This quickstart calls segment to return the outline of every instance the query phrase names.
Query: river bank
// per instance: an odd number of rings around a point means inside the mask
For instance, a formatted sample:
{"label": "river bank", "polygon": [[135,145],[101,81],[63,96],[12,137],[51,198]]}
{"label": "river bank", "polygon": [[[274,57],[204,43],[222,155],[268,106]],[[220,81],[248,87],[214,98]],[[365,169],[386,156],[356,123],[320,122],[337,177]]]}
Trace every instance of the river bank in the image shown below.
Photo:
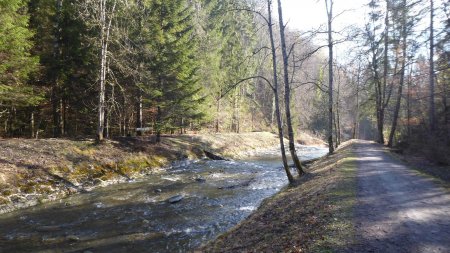
{"label": "river bank", "polygon": [[[107,253],[122,252],[147,252],[150,248],[152,252],[190,252],[206,242],[227,231],[247,217],[260,205],[263,200],[274,195],[288,184],[285,171],[281,167],[281,160],[278,147],[274,146],[265,150],[260,148],[250,151],[247,147],[244,153],[233,151],[237,154],[243,154],[241,158],[226,160],[214,160],[206,159],[178,161],[152,175],[121,183],[95,188],[82,194],[74,194],[66,198],[0,215],[0,252],[103,252]],[[316,159],[326,154],[326,148],[297,145],[297,151],[302,161]],[[226,135],[227,140],[242,137]],[[244,144],[248,147],[250,140]]]}
{"label": "river bank", "polygon": [[237,158],[255,154],[263,150],[278,145],[277,135],[265,132],[257,133],[185,135],[179,136],[165,136],[160,144],[154,144],[150,138],[122,138],[106,141],[100,145],[91,140],[45,139],[34,140],[30,139],[0,139],[0,214],[46,202],[59,199],[79,192],[88,191],[101,186],[133,180],[147,175],[156,174],[168,167],[175,161],[200,159],[204,157],[204,151],[209,151],[230,158]]}
{"label": "river bank", "polygon": [[263,202],[257,210],[239,225],[200,248],[199,252],[330,252],[352,242],[354,235],[354,230],[352,222],[353,209],[356,199],[356,164],[354,154],[352,153],[353,145],[351,141],[342,145],[333,155],[322,158],[307,169],[307,174],[300,180],[296,186],[291,186]]}

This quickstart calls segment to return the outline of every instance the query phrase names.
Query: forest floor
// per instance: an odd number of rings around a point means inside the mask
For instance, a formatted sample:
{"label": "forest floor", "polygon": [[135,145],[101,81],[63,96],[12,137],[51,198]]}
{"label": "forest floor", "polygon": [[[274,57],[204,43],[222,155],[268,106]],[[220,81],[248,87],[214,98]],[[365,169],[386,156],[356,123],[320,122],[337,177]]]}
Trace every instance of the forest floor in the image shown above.
{"label": "forest floor", "polygon": [[47,139],[0,139],[0,213],[8,212],[13,210],[64,197],[71,194],[114,183],[122,182],[150,174],[158,173],[175,161],[186,159],[198,159],[204,157],[204,150],[229,158],[236,158],[251,155],[265,149],[279,145],[279,141],[275,134],[264,132],[255,132],[253,133],[231,134],[214,134],[163,136],[161,144],[155,144],[150,137],[128,138],[119,138],[98,144],[93,140]]}
{"label": "forest floor", "polygon": [[308,169],[308,174],[299,181],[297,186],[290,187],[264,202],[254,214],[230,231],[204,246],[200,250],[210,252],[450,252],[450,196],[449,191],[435,180],[407,167],[402,161],[393,157],[382,145],[358,140],[347,142],[332,155],[319,160]]}

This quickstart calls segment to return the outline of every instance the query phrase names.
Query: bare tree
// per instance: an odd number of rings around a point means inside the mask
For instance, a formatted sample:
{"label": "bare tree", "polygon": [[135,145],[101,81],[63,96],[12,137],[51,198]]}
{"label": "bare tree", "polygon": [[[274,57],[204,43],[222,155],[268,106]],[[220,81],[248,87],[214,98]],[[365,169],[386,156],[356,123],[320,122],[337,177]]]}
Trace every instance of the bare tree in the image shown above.
{"label": "bare tree", "polygon": [[291,184],[294,180],[289,168],[287,161],[284,144],[284,140],[282,123],[281,116],[279,98],[279,91],[278,93],[279,87],[278,83],[277,64],[276,50],[275,46],[273,33],[272,12],[271,7],[272,3],[271,0],[267,0],[268,14],[268,27],[271,46],[272,59],[273,69],[273,84],[274,82],[273,88],[275,104],[275,111],[279,136],[281,153],[282,154],[283,166],[286,172],[289,181]]}
{"label": "bare tree", "polygon": [[105,124],[106,94],[107,63],[108,59],[108,48],[110,41],[112,22],[115,16],[117,0],[84,0],[81,4],[82,11],[81,15],[87,22],[92,24],[95,28],[99,30],[100,63],[99,76],[99,88],[98,109],[97,136],[97,141],[102,141],[104,137]]}
{"label": "bare tree", "polygon": [[283,58],[283,66],[285,93],[285,104],[286,122],[288,130],[289,145],[289,149],[295,166],[300,176],[304,173],[301,163],[296,153],[295,146],[294,131],[293,131],[291,115],[290,108],[290,87],[288,65],[289,57],[287,53],[286,47],[285,26],[283,20],[283,14],[282,9],[281,0],[278,0],[278,11],[280,31],[281,45],[282,52]]}
{"label": "bare tree", "polygon": [[430,50],[429,67],[430,65],[429,74],[429,79],[430,99],[429,112],[430,128],[431,132],[434,132],[436,128],[435,103],[435,94],[434,65],[434,30],[434,1],[430,0],[430,36],[429,40]]}
{"label": "bare tree", "polygon": [[333,80],[334,82],[333,75],[333,42],[332,31],[333,9],[333,4],[334,4],[333,0],[325,0],[326,9],[327,13],[328,35],[328,39],[329,57],[328,61],[329,77],[328,94],[329,98],[328,105],[328,136],[329,154],[332,154],[334,152],[333,137]]}
{"label": "bare tree", "polygon": [[[287,159],[284,142],[284,135],[282,119],[279,96],[279,87],[277,65],[277,58],[275,42],[273,30],[272,9],[272,0],[267,0],[267,9],[268,13],[267,19],[261,12],[250,9],[242,8],[238,8],[234,9],[234,10],[251,12],[261,17],[265,22],[268,27],[269,36],[270,42],[270,47],[272,59],[273,84],[266,78],[262,76],[255,76],[243,79],[230,87],[227,91],[223,92],[221,90],[221,96],[227,94],[230,90],[235,88],[238,85],[250,79],[254,78],[263,80],[270,85],[273,92],[274,99],[274,106],[275,115],[277,123],[278,134],[280,145],[280,149],[282,157],[283,167],[290,183],[294,183],[294,178],[291,174]],[[217,129],[217,123],[216,125],[216,131]]]}

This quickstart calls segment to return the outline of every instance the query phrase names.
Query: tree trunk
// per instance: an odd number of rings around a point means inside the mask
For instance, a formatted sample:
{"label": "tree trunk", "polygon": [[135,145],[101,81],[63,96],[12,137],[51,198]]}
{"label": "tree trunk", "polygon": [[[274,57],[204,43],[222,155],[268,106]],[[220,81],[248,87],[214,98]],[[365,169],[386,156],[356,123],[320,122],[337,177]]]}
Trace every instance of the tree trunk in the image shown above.
{"label": "tree trunk", "polygon": [[33,138],[35,137],[35,116],[34,109],[33,107],[30,117],[30,130],[31,132],[30,137]]}
{"label": "tree trunk", "polygon": [[394,112],[394,116],[393,118],[392,125],[389,137],[388,146],[392,148],[394,140],[395,132],[397,127],[397,123],[400,109],[402,94],[402,89],[403,89],[405,73],[407,52],[406,54],[407,46],[407,40],[406,13],[406,0],[403,0],[402,19],[402,60],[400,74],[400,80],[398,90],[396,105]]}
{"label": "tree trunk", "polygon": [[111,28],[112,21],[114,14],[116,5],[116,1],[113,2],[112,10],[109,18],[107,21],[107,11],[106,0],[100,0],[100,32],[101,52],[100,59],[101,57],[100,68],[100,80],[98,110],[98,116],[97,139],[98,141],[102,141],[104,138],[105,111],[106,101],[105,103],[106,83],[107,61],[108,48],[110,32]]}
{"label": "tree trunk", "polygon": [[215,128],[215,132],[218,133],[220,132],[220,118],[219,114],[221,109],[221,102],[220,97],[221,99],[221,95],[220,93],[216,101],[216,117]]}
{"label": "tree trunk", "polygon": [[359,93],[360,75],[361,70],[361,66],[359,64],[358,69],[356,85],[356,105],[355,122],[355,126],[354,139],[358,139],[360,138],[359,133],[359,120],[360,114]]}
{"label": "tree trunk", "polygon": [[281,117],[280,107],[278,91],[279,91],[278,84],[277,64],[276,51],[274,40],[272,19],[271,0],[267,0],[268,10],[268,26],[271,45],[272,60],[273,74],[274,84],[273,88],[274,96],[274,107],[278,130],[278,135],[280,143],[280,149],[282,157],[283,166],[285,170],[287,176],[290,183],[294,183],[294,179],[290,171],[285,151],[283,129]]}
{"label": "tree trunk", "polygon": [[333,137],[333,80],[334,82],[333,75],[333,50],[332,27],[332,20],[333,0],[329,1],[325,0],[328,20],[328,39],[329,57],[328,61],[329,73],[328,96],[329,94],[328,109],[328,136],[329,154],[332,154],[334,152]]}
{"label": "tree trunk", "polygon": [[429,63],[430,67],[429,72],[429,76],[430,102],[430,106],[429,110],[430,116],[430,127],[431,133],[435,134],[434,133],[436,129],[435,103],[435,90],[434,69],[434,1],[430,0],[430,6],[431,10],[430,15],[430,54]]}
{"label": "tree trunk", "polygon": [[161,142],[161,127],[160,129],[161,123],[161,110],[160,106],[157,106],[156,125],[155,123],[156,127],[156,142],[159,143]]}
{"label": "tree trunk", "polygon": [[[136,114],[136,128],[143,128],[143,113],[142,96],[142,92],[143,91],[139,90],[138,95],[138,100],[136,106],[137,113]],[[137,136],[141,136],[143,132],[137,130],[136,133]]]}
{"label": "tree trunk", "polygon": [[64,136],[66,134],[65,131],[65,121],[66,117],[65,102],[63,98],[60,98],[59,101],[59,108],[60,106],[59,112],[60,110],[59,117],[60,117],[59,121],[59,125],[61,136]]}
{"label": "tree trunk", "polygon": [[[53,123],[53,138],[60,137],[61,131],[60,125],[61,123],[60,118],[61,110],[58,110],[59,106],[60,93],[58,85],[58,76],[57,71],[53,71],[52,80],[52,88],[51,95]],[[53,50],[52,52],[55,62],[54,64],[58,64],[58,68],[59,68],[61,58],[60,55],[61,30],[61,22],[62,4],[62,0],[58,0],[55,2],[56,6],[56,18],[54,21],[54,27]]]}
{"label": "tree trunk", "polygon": [[[376,82],[377,110],[377,119],[378,139],[378,143],[384,144],[384,123],[385,109],[389,102],[390,96],[386,97],[388,70],[389,65],[388,64],[389,37],[389,27],[390,23],[389,20],[390,0],[386,0],[385,28],[384,40],[383,73],[383,81],[382,84],[378,77],[375,78],[377,83]],[[377,64],[375,60],[373,64]],[[373,56],[375,59],[376,55]]]}
{"label": "tree trunk", "polygon": [[281,0],[278,0],[278,11],[280,31],[281,45],[282,52],[283,58],[284,80],[285,92],[285,99],[286,121],[288,130],[289,144],[289,149],[295,166],[300,177],[304,172],[300,161],[296,153],[295,146],[294,132],[293,130],[291,117],[290,106],[290,88],[288,68],[288,57],[286,48],[285,33],[285,28],[283,20],[283,15],[282,11]]}
{"label": "tree trunk", "polygon": [[407,107],[407,130],[408,140],[411,136],[411,121],[410,123],[411,117],[411,88],[412,70],[412,65],[411,65],[408,79],[407,86],[407,101],[406,99]]}
{"label": "tree trunk", "polygon": [[59,119],[60,119],[58,111],[58,107],[57,90],[56,79],[55,82],[53,85],[51,95],[52,108],[53,124],[52,129],[53,127],[53,137],[56,138],[60,136],[60,129],[59,124],[60,126]]}

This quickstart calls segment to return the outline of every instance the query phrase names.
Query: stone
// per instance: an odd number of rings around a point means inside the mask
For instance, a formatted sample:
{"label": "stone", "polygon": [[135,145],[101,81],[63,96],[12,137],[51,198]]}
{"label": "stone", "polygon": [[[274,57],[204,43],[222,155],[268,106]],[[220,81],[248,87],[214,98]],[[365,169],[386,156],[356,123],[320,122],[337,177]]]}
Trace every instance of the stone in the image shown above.
{"label": "stone", "polygon": [[78,236],[73,235],[69,235],[65,237],[67,238],[66,239],[72,242],[76,242],[81,240],[80,239]]}
{"label": "stone", "polygon": [[201,177],[197,177],[199,178],[195,178],[195,182],[196,181],[201,183],[206,182],[206,179],[205,179]]}
{"label": "stone", "polygon": [[173,196],[167,200],[168,202],[172,204],[180,202],[184,197],[181,195],[177,195]]}

